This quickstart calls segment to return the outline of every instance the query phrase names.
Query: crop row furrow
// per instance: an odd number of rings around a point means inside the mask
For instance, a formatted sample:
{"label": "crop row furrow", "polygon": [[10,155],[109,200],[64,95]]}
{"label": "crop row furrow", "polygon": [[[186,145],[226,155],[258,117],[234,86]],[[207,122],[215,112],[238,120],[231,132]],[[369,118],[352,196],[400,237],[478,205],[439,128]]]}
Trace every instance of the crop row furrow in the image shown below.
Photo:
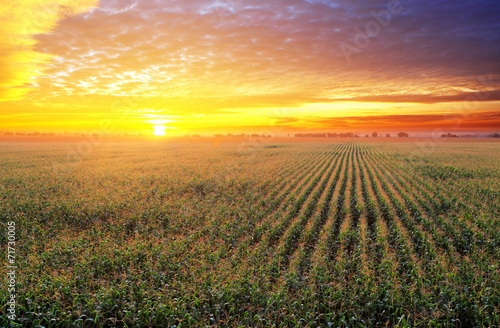
{"label": "crop row furrow", "polygon": [[328,163],[324,166],[307,188],[293,203],[292,207],[289,212],[287,216],[272,230],[267,239],[267,243],[268,247],[274,247],[275,243],[279,240],[290,224],[294,218],[298,216],[303,206],[306,202],[311,194],[322,179],[329,166],[333,163],[333,159],[327,159]]}
{"label": "crop row furrow", "polygon": [[377,220],[378,214],[375,202],[374,202],[368,189],[368,185],[363,168],[361,164],[360,153],[360,147],[358,146],[356,150],[356,158],[359,168],[359,172],[361,184],[361,193],[366,214],[367,230],[367,235],[368,239],[367,244],[367,257],[373,260],[375,270],[377,271],[383,258],[383,248],[381,244],[377,242],[379,229],[377,225]]}
{"label": "crop row furrow", "polygon": [[[453,214],[448,214],[448,209],[454,206],[453,201],[427,182],[423,180],[417,175],[411,177],[414,188],[428,201],[427,206],[423,201],[419,202],[427,211],[431,217],[436,223],[448,236],[453,242],[453,246],[460,255],[470,254],[473,250],[474,246],[478,246],[486,251],[493,257],[499,257],[498,253],[494,251],[495,245],[500,244],[500,239],[497,234],[490,233],[486,236],[482,233],[475,232],[465,220],[460,218]],[[440,215],[446,215],[447,220],[443,219]],[[406,180],[411,179],[406,174]]]}
{"label": "crop row furrow", "polygon": [[312,196],[297,222],[291,226],[284,238],[282,246],[277,252],[273,260],[270,271],[272,276],[276,277],[277,273],[287,269],[290,261],[290,257],[297,248],[299,242],[302,237],[302,233],[307,223],[317,210],[319,201],[330,181],[334,170],[337,166],[338,161],[340,157],[337,157],[335,161],[319,186]]}
{"label": "crop row furrow", "polygon": [[[294,184],[293,184],[280,195],[277,199],[273,200],[269,206],[264,212],[263,214],[257,214],[256,222],[261,222],[263,218],[267,218],[265,223],[253,230],[251,244],[257,244],[261,239],[265,232],[269,227],[267,223],[271,220],[273,222],[279,219],[282,214],[281,212],[286,210],[292,203],[295,209],[297,209],[301,206],[296,202],[294,203],[298,196],[307,185],[311,179],[313,179],[319,170],[328,162],[331,155],[335,154],[335,152],[329,152],[322,159],[320,163],[315,163],[315,165],[307,166],[311,169],[306,169],[303,174],[296,179]],[[314,188],[310,184],[308,188]],[[298,182],[301,184],[297,186]]]}
{"label": "crop row furrow", "polygon": [[372,191],[377,201],[380,213],[387,227],[387,239],[391,247],[395,252],[398,259],[398,272],[401,279],[407,282],[418,280],[418,276],[417,269],[411,255],[411,251],[405,243],[404,238],[400,232],[396,222],[396,220],[391,212],[391,208],[387,202],[379,187],[380,182],[376,179],[374,174],[368,164],[365,158],[363,162],[370,180]]}
{"label": "crop row furrow", "polygon": [[[444,215],[451,221],[451,225],[460,227],[465,230],[465,235],[471,235],[467,237],[468,243],[464,243],[459,240],[454,242],[461,254],[469,254],[472,249],[468,246],[476,245],[490,253],[494,256],[498,255],[491,251],[495,246],[500,244],[500,235],[497,233],[498,229],[492,229],[493,226],[500,227],[500,225],[497,220],[486,220],[481,210],[490,208],[490,213],[495,217],[495,211],[491,209],[488,202],[492,202],[490,198],[479,204],[471,204],[470,199],[471,187],[462,188],[451,179],[439,180],[439,184],[429,176],[426,180],[420,173],[410,176],[419,184],[424,187],[431,196],[431,204],[437,215]],[[389,164],[395,166],[394,162]],[[464,195],[469,195],[469,197],[464,197]],[[413,171],[416,168],[412,167]]]}
{"label": "crop row furrow", "polygon": [[[347,185],[348,181],[349,163],[350,154],[347,155],[347,160],[344,171],[344,175],[341,184],[338,196],[336,200],[337,205],[334,218],[327,237],[326,243],[326,247],[328,251],[327,255],[329,262],[328,264],[331,268],[335,261],[339,249],[341,245],[341,241],[339,239],[340,232],[342,224],[347,215],[347,211],[345,202]],[[354,151],[351,147],[350,152]]]}
{"label": "crop row furrow", "polygon": [[359,204],[357,193],[358,187],[357,182],[358,178],[357,169],[357,163],[355,160],[355,153],[354,151],[350,153],[351,159],[351,183],[349,196],[350,212],[349,210],[351,227],[350,228],[351,232],[347,244],[348,254],[351,254],[354,249],[356,248],[359,243],[359,222],[362,212],[362,210]]}
{"label": "crop row furrow", "polygon": [[315,215],[313,227],[305,234],[303,249],[298,267],[298,272],[299,276],[302,276],[309,271],[311,263],[310,258],[319,240],[319,235],[325,224],[331,212],[332,199],[335,191],[338,185],[338,181],[340,177],[346,156],[345,151],[336,170],[335,175],[332,180],[319,215]]}
{"label": "crop row furrow", "polygon": [[[221,222],[219,222],[222,218],[218,216],[213,219],[211,223],[207,225],[197,233],[191,236],[193,238],[185,239],[186,243],[188,241],[192,243],[200,238],[201,236],[208,235],[213,239],[222,238],[229,247],[234,248],[235,244],[240,244],[239,250],[242,250],[241,236],[248,235],[254,231],[256,223],[260,222],[263,215],[269,211],[275,210],[271,206],[264,212],[260,210],[262,204],[256,202],[246,211],[247,215],[237,214],[240,218],[237,223],[235,222],[229,222],[229,228],[224,226],[221,230]],[[311,162],[303,161],[297,168],[291,162],[285,169],[283,174],[278,178],[274,188],[269,188],[266,190],[272,190],[271,194],[265,199],[271,201],[276,197],[276,192],[280,191],[290,183],[289,174],[298,173],[303,171],[307,172],[316,165],[316,161]],[[318,158],[324,157],[328,156],[328,152],[318,154]],[[269,182],[265,182],[262,186],[257,187],[256,190],[262,189],[265,184],[269,184]],[[210,233],[210,231],[217,231],[217,234]],[[287,194],[283,192],[282,196],[286,196]],[[291,189],[294,182],[292,180],[292,184]],[[282,199],[280,195],[279,199]]]}
{"label": "crop row furrow", "polygon": [[[388,196],[390,200],[398,218],[403,224],[408,233],[411,237],[413,243],[413,247],[420,257],[427,262],[436,259],[436,254],[432,245],[428,240],[426,236],[415,223],[414,220],[418,222],[420,218],[415,218],[414,213],[410,211],[408,211],[398,198],[399,195],[403,200],[405,195],[397,185],[389,185],[391,181],[381,173],[380,165],[376,165],[374,164],[376,160],[370,156],[369,158],[369,162],[373,169],[385,192]],[[383,170],[387,172],[387,169]]]}
{"label": "crop row furrow", "polygon": [[[416,191],[418,188],[415,182],[416,177],[412,179],[413,183],[410,182],[404,173],[399,170],[399,174],[395,174],[395,169],[393,166],[391,170],[385,170],[384,172],[386,177],[394,188],[396,189],[403,199],[410,214],[427,232],[431,234],[436,246],[445,252],[449,251],[451,246],[449,242],[449,238],[455,239],[456,231],[452,228],[450,224],[437,215],[432,205],[425,201]],[[387,163],[381,163],[382,166]],[[424,211],[425,215],[421,212]],[[432,219],[432,222],[428,219]]]}
{"label": "crop row furrow", "polygon": [[261,222],[263,218],[267,217],[283,206],[283,202],[285,201],[285,206],[287,206],[289,202],[293,200],[291,193],[296,189],[298,184],[305,179],[306,179],[299,187],[299,189],[304,185],[307,180],[306,177],[314,173],[313,169],[318,166],[318,159],[326,159],[331,154],[331,150],[323,153],[319,157],[315,158],[306,165],[301,166],[301,169],[291,173],[289,176],[285,176],[285,182],[281,185],[277,187],[267,199],[261,201],[259,205],[263,210],[256,209],[252,209],[252,214],[254,218],[251,223],[252,227],[249,234],[253,237],[250,243],[254,244],[260,241],[260,237],[263,231],[262,227],[256,229],[256,225]]}
{"label": "crop row furrow", "polygon": [[262,240],[258,246],[253,248],[251,259],[252,264],[268,262],[268,258],[274,256],[275,245],[278,241],[288,225],[294,218],[300,214],[301,209],[305,203],[307,203],[308,197],[317,187],[319,182],[326,171],[333,163],[333,159],[339,156],[344,152],[345,145],[341,144],[339,152],[335,152],[325,159],[318,165],[314,169],[304,180],[299,187],[290,193],[288,200],[277,212],[267,218],[265,222],[259,228],[261,232],[258,234],[259,241],[263,238],[266,231],[269,231],[265,240]]}

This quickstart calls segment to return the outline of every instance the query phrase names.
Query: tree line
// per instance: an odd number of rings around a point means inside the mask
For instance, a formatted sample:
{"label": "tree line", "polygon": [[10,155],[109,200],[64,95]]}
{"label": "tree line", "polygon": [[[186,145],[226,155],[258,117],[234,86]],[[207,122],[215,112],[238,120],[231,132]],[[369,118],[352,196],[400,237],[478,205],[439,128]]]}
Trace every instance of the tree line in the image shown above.
{"label": "tree line", "polygon": [[[299,133],[295,134],[296,139],[297,138],[357,138],[361,137],[359,135],[348,132],[349,133],[308,133],[302,134],[304,133]],[[409,134],[404,132],[399,132],[396,136],[402,138],[409,137]],[[377,132],[373,132],[371,137],[376,138],[380,136]],[[386,133],[385,137],[391,137],[391,135]],[[371,136],[366,133],[365,137],[368,138]]]}

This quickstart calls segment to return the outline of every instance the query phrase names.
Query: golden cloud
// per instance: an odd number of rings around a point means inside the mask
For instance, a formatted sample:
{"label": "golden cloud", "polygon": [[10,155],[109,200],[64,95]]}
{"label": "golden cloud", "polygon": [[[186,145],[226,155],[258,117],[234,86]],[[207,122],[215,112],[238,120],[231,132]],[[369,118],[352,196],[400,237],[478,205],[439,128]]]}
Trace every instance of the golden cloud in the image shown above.
{"label": "golden cloud", "polygon": [[34,35],[47,33],[56,27],[60,20],[70,16],[85,12],[98,5],[98,0],[78,0],[74,1],[66,0],[47,1],[43,0],[20,0],[16,1],[0,0],[0,15],[1,19],[0,28],[0,101],[8,101],[21,99],[30,90],[29,85],[37,75],[41,75],[47,63],[51,60],[52,56],[35,51],[36,42]]}

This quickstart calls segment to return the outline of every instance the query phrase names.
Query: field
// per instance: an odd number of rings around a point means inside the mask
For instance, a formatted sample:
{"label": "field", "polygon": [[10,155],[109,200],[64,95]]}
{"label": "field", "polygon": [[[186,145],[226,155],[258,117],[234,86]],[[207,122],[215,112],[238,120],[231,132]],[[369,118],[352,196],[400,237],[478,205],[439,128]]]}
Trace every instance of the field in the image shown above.
{"label": "field", "polygon": [[[369,142],[354,139],[316,143],[270,142],[257,149],[236,143],[174,143],[102,144],[77,159],[68,155],[68,144],[0,144],[1,251],[5,263],[7,258],[7,222],[16,222],[17,323],[29,327],[205,327],[318,327],[420,326],[445,327],[500,327],[500,143],[442,142],[423,153],[415,142]],[[10,326],[7,317],[8,288],[1,288],[1,326]],[[8,276],[5,265],[1,275]]]}

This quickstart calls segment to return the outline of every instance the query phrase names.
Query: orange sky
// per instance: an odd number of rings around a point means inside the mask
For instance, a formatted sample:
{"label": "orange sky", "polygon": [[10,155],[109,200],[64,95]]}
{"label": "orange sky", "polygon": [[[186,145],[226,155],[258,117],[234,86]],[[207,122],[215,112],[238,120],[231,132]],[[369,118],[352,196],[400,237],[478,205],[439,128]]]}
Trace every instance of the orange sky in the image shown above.
{"label": "orange sky", "polygon": [[[417,5],[410,2],[367,1],[289,0],[262,1],[258,0],[167,0],[163,1],[141,0],[26,0],[12,1],[0,0],[2,19],[0,25],[0,131],[28,131],[166,134],[247,132],[280,134],[309,131],[362,131],[431,130],[484,132],[500,130],[499,51],[497,30],[498,6],[488,8],[468,0],[458,7],[451,1],[423,1]],[[360,31],[371,36],[359,37]],[[450,15],[450,10],[461,17]]]}

